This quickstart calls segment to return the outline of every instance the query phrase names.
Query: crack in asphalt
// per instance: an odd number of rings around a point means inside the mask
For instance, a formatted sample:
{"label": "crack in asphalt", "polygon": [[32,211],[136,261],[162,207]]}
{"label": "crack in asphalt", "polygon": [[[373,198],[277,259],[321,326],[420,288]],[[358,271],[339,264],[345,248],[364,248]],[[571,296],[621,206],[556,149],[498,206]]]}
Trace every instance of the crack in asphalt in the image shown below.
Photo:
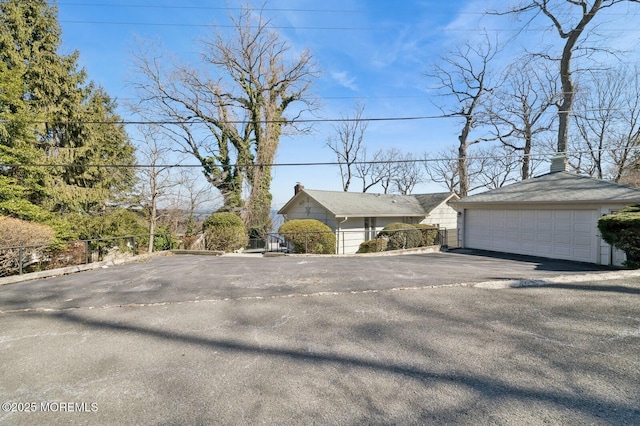
{"label": "crack in asphalt", "polygon": [[632,271],[618,271],[606,273],[593,273],[573,275],[564,275],[543,279],[513,279],[476,282],[467,282],[448,284],[417,286],[396,287],[387,289],[375,289],[340,291],[326,291],[307,293],[295,293],[275,295],[257,296],[223,297],[219,298],[196,300],[172,301],[140,303],[117,304],[93,306],[82,306],[59,308],[44,308],[40,307],[0,310],[0,315],[40,312],[62,312],[82,310],[150,307],[202,303],[214,303],[232,301],[245,301],[270,300],[294,298],[334,296],[359,294],[382,293],[398,291],[416,291],[429,289],[463,287],[471,287],[490,290],[529,287],[539,287],[593,281],[606,281],[627,278],[640,277],[640,271],[634,270]]}

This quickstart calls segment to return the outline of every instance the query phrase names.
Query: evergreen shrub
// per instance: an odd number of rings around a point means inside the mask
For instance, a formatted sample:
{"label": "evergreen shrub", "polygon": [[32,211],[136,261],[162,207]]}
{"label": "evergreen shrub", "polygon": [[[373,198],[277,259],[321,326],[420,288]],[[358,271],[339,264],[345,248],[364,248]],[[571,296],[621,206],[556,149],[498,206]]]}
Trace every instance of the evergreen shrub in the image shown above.
{"label": "evergreen shrub", "polygon": [[382,252],[387,250],[387,240],[383,238],[375,238],[361,243],[357,252],[358,253],[369,253]]}
{"label": "evergreen shrub", "polygon": [[205,248],[208,250],[217,250],[227,252],[231,252],[245,247],[248,243],[248,239],[242,219],[236,214],[229,212],[216,212],[207,217],[203,224],[203,230],[205,234]]}
{"label": "evergreen shrub", "polygon": [[296,219],[285,222],[279,229],[278,233],[289,243],[293,246],[294,253],[333,254],[336,252],[336,237],[333,231],[325,224],[315,219]]}
{"label": "evergreen shrub", "polygon": [[435,242],[438,235],[438,229],[436,226],[427,224],[418,224],[414,225],[421,233],[421,238],[420,247],[425,247],[434,245]]}
{"label": "evergreen shrub", "polygon": [[598,222],[598,228],[603,239],[609,244],[625,252],[627,256],[627,260],[624,265],[631,268],[640,268],[640,204],[635,204],[613,214],[601,217]]}
{"label": "evergreen shrub", "polygon": [[378,238],[383,238],[387,240],[387,250],[395,250],[413,248],[418,247],[422,240],[422,233],[413,225],[404,223],[394,222],[384,227],[382,231],[379,231]]}

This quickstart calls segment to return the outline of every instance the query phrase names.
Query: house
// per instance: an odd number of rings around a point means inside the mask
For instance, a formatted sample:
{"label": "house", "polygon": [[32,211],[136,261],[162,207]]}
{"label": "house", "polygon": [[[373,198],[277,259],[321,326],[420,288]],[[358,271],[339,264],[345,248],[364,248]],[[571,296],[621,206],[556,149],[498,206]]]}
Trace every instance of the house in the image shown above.
{"label": "house", "polygon": [[458,230],[460,247],[545,257],[550,258],[619,266],[626,260],[624,253],[611,247],[600,238],[596,222],[601,216],[613,213],[628,205],[640,202],[640,189],[562,171],[557,171],[509,185],[501,188],[463,198],[452,203],[458,211]]}
{"label": "house", "polygon": [[356,253],[361,243],[372,238],[389,223],[398,222],[412,224],[431,224],[446,230],[453,246],[457,243],[457,212],[449,205],[450,201],[459,197],[452,193],[440,193],[413,195],[379,194],[304,189],[302,185],[295,185],[294,196],[277,212],[284,217],[285,221],[295,219],[316,219],[326,224],[336,233],[338,253],[345,254]]}

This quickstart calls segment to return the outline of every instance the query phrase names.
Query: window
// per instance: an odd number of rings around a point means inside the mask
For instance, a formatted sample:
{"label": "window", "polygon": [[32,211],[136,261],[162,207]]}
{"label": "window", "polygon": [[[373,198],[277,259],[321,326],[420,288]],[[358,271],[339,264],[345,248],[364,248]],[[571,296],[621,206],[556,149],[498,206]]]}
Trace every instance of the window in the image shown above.
{"label": "window", "polygon": [[365,237],[365,241],[373,239],[376,237],[376,218],[374,217],[365,217],[364,220]]}

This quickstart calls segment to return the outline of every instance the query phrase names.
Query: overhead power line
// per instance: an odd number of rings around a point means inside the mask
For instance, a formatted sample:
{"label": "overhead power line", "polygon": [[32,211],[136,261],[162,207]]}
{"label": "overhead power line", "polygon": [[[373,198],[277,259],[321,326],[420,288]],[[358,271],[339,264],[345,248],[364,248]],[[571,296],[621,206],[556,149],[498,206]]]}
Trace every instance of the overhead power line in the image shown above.
{"label": "overhead power line", "polygon": [[[182,10],[213,10],[226,11],[243,10],[258,11],[281,12],[299,12],[322,13],[361,13],[382,12],[389,13],[388,9],[330,9],[308,8],[276,8],[266,7],[262,8],[221,6],[200,6],[178,5],[138,4],[128,4],[122,3],[118,4],[104,3],[64,2],[57,2],[58,6],[102,7],[115,8],[113,7],[125,8]],[[487,11],[459,11],[455,15],[483,16],[487,15]],[[628,16],[628,13],[617,13],[608,11],[600,14],[603,16]],[[450,16],[451,14],[447,12],[430,11],[429,15],[439,15]],[[559,13],[560,16],[573,15],[570,13]]]}
{"label": "overhead power line", "polygon": [[[14,168],[39,167],[53,168],[58,167],[69,168],[73,167],[92,168],[197,168],[203,168],[202,164],[182,164],[178,163],[170,164],[98,164],[60,163],[0,163],[0,168]],[[337,161],[332,161],[328,162],[308,162],[286,163],[257,163],[239,164],[232,166],[237,168],[260,167],[297,167],[320,166],[334,166],[345,165],[348,163]],[[350,162],[350,164],[355,165],[390,164],[403,163],[423,163],[453,161],[457,161],[458,157],[440,157],[436,158],[406,159],[392,159]],[[467,156],[467,160],[482,160],[519,159],[523,157],[523,153],[512,153],[514,154],[496,155],[471,155]],[[566,156],[612,151],[611,147],[610,149],[590,150],[583,150],[567,151]],[[555,151],[532,153],[527,157],[537,159],[544,159],[559,154]],[[640,151],[640,146],[636,147],[624,148],[619,149],[621,150],[625,149],[630,152]]]}
{"label": "overhead power line", "polygon": [[[168,22],[134,22],[112,21],[76,20],[60,20],[59,22],[65,24],[99,25],[138,26],[175,27],[192,27],[215,28],[236,28],[236,25],[226,24],[200,23]],[[287,29],[292,30],[330,30],[353,31],[389,31],[392,27],[347,27],[305,26],[275,25],[269,25],[265,28],[281,30]],[[640,28],[611,28],[609,29],[599,29],[600,32],[639,32]],[[490,32],[519,32],[523,29],[517,28],[483,28],[483,31]],[[448,28],[447,31],[451,31],[460,32],[469,31],[477,32],[478,28]],[[540,29],[530,28],[526,32],[547,32],[549,28],[545,27]],[[256,26],[247,26],[250,28],[259,28]]]}

